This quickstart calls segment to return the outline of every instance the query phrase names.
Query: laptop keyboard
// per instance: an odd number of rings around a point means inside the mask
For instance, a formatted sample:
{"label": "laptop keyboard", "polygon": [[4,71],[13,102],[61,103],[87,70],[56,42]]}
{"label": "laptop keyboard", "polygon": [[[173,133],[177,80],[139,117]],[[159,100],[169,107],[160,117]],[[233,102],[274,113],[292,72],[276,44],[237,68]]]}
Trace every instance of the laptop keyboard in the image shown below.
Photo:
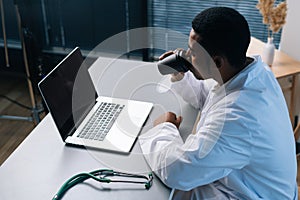
{"label": "laptop keyboard", "polygon": [[114,123],[120,113],[125,106],[126,105],[122,105],[114,103],[110,103],[102,102],[90,119],[89,121],[84,127],[77,137],[81,138],[88,139],[103,141],[105,137]]}

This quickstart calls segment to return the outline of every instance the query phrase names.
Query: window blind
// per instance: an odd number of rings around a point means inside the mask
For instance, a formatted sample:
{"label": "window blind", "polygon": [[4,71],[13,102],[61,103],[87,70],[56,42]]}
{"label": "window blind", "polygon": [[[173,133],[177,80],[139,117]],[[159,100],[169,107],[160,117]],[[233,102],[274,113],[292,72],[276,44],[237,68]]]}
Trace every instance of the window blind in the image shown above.
{"label": "window blind", "polygon": [[[251,35],[265,42],[267,41],[268,33],[267,27],[262,21],[262,16],[259,11],[256,7],[258,0],[249,0],[245,1],[239,0],[218,0],[220,1],[212,0],[211,1],[197,0],[149,0],[148,11],[148,17],[150,26],[157,27],[161,27],[172,30],[177,31],[183,34],[187,35],[187,38],[176,38],[176,33],[174,37],[166,32],[165,37],[157,37],[155,33],[153,34],[151,39],[154,47],[164,45],[164,50],[175,49],[179,47],[183,48],[187,48],[187,40],[191,27],[191,23],[193,19],[197,14],[205,9],[216,6],[222,6],[234,8],[238,11],[245,17],[248,22],[250,29]],[[274,34],[274,42],[277,48],[280,42],[281,32]],[[163,52],[163,50],[155,49],[152,56],[157,56]],[[284,0],[276,0],[274,5],[276,5]]]}

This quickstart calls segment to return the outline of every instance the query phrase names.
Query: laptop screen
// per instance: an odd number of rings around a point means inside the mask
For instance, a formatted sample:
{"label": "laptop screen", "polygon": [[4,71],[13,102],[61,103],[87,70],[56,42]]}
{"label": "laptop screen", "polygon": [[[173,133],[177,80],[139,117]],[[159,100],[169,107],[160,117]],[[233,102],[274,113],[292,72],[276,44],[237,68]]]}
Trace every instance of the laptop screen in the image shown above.
{"label": "laptop screen", "polygon": [[67,136],[73,133],[76,129],[76,124],[80,122],[95,103],[97,95],[86,65],[85,64],[79,48],[77,47],[65,58],[38,84],[43,98],[54,120],[63,140],[65,140]]}

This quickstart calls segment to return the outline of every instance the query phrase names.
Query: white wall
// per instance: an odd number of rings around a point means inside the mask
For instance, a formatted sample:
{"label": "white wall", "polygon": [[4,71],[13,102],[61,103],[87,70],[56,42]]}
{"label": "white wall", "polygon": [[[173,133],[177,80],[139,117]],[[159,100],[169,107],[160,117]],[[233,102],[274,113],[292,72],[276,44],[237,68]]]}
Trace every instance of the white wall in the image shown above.
{"label": "white wall", "polygon": [[[287,0],[287,4],[288,8],[287,15],[286,23],[283,28],[281,39],[280,48],[280,50],[285,52],[286,53],[290,56],[299,61],[300,61],[300,0]],[[295,113],[300,117],[300,92],[298,89],[297,94],[295,101],[296,103]],[[298,76],[298,83],[297,88],[300,88],[300,76]]]}
{"label": "white wall", "polygon": [[287,15],[286,23],[283,28],[280,46],[280,49],[289,55],[300,61],[300,10],[299,12],[300,6],[300,1],[298,0],[287,0],[287,4],[288,8]]}

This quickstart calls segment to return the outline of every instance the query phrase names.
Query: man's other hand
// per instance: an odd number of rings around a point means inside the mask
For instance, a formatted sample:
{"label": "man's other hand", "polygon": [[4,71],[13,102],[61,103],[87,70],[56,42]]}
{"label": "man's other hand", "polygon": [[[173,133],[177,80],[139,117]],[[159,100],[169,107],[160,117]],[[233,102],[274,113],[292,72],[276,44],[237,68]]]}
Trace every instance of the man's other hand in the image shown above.
{"label": "man's other hand", "polygon": [[182,117],[181,116],[177,117],[175,113],[171,112],[168,112],[164,114],[157,118],[154,122],[154,126],[156,126],[160,124],[165,122],[169,122],[173,124],[174,124],[178,129],[182,121]]}

